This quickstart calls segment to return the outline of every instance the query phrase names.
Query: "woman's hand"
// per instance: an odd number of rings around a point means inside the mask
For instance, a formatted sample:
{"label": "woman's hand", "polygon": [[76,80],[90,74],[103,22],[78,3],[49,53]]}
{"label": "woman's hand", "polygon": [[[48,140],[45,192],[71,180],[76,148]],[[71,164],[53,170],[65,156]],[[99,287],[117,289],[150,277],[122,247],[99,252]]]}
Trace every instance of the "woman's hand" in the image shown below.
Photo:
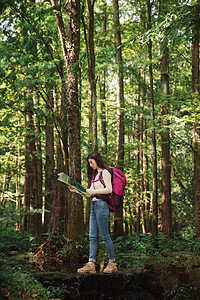
{"label": "woman's hand", "polygon": [[68,186],[68,187],[71,192],[78,193],[79,195],[79,192],[74,188],[70,186]]}

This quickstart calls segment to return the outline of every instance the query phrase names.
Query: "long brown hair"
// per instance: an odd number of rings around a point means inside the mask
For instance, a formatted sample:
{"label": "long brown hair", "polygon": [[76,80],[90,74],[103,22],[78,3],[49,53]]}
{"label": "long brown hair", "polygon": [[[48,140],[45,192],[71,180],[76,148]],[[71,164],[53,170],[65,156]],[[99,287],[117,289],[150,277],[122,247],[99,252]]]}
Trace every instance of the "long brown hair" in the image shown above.
{"label": "long brown hair", "polygon": [[93,170],[90,166],[89,161],[89,159],[94,159],[96,162],[98,167],[102,169],[108,169],[106,170],[110,171],[109,167],[106,166],[100,154],[96,151],[95,151],[91,153],[90,153],[87,158],[87,175],[89,180],[91,181],[94,175],[97,174],[97,170]]}

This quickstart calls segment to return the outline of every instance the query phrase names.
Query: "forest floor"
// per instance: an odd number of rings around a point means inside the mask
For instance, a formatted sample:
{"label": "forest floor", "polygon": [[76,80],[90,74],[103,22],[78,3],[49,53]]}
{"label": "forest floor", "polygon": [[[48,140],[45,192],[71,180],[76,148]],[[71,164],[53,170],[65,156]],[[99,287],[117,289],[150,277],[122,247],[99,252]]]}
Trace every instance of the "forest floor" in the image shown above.
{"label": "forest floor", "polygon": [[[73,297],[77,296],[81,293],[85,294],[83,286],[86,286],[86,281],[95,287],[95,282],[100,280],[103,285],[108,284],[108,277],[101,273],[107,262],[107,257],[104,245],[100,242],[99,247],[96,279],[87,277],[85,282],[84,276],[80,276],[75,272],[83,263],[87,261],[88,247],[88,241],[84,240],[72,246],[70,242],[65,240],[50,240],[38,244],[26,237],[15,236],[7,238],[1,234],[0,253],[0,299],[70,299],[68,293],[71,290]],[[141,284],[149,287],[148,294],[150,291],[153,295],[151,299],[156,299],[160,292],[162,289],[163,299],[180,299],[199,300],[200,282],[200,258],[199,254],[200,246],[200,242],[197,240],[190,241],[179,238],[172,241],[160,236],[159,245],[157,249],[152,245],[151,238],[147,236],[139,236],[133,235],[125,238],[120,238],[114,242],[116,257],[119,273],[113,277],[116,281],[122,283],[122,295],[124,295],[124,291],[130,289],[130,293],[141,290]],[[115,295],[116,288],[113,280],[109,279],[108,291],[111,291],[110,286],[113,286],[113,295]],[[46,275],[56,279],[45,285],[43,278],[47,281]],[[70,286],[71,282],[76,282],[77,288],[72,290]],[[109,299],[113,299],[109,293],[104,290]],[[73,294],[76,289],[78,294]],[[137,299],[149,299],[147,298],[134,298]],[[67,292],[68,298],[65,297]],[[97,294],[97,298],[101,296]],[[60,285],[58,278],[60,278]]]}

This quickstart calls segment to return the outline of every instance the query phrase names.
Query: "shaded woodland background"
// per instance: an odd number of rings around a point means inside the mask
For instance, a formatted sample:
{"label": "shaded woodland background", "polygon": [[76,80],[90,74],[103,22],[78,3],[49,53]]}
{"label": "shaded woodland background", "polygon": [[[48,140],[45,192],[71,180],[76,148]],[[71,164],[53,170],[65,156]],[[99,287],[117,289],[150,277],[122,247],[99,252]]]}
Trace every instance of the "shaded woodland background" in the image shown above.
{"label": "shaded woodland background", "polygon": [[67,1],[55,0],[46,1],[38,0],[3,0],[0,5],[1,20],[0,31],[0,74],[1,78],[0,89],[0,140],[1,162],[0,166],[1,222],[4,226],[13,226],[22,232],[29,232],[37,236],[47,232],[68,237],[74,243],[88,231],[89,202],[77,195],[69,192],[68,187],[57,181],[57,174],[62,171],[87,187],[86,158],[91,151],[98,150],[102,155],[109,166],[116,166],[125,172],[128,180],[123,207],[118,213],[116,221],[111,214],[111,229],[115,238],[125,234],[138,233],[148,233],[155,237],[159,231],[171,239],[175,235],[200,237],[200,182],[199,49],[200,17],[200,1],[162,0],[118,0],[109,1],[103,0],[71,0]]}

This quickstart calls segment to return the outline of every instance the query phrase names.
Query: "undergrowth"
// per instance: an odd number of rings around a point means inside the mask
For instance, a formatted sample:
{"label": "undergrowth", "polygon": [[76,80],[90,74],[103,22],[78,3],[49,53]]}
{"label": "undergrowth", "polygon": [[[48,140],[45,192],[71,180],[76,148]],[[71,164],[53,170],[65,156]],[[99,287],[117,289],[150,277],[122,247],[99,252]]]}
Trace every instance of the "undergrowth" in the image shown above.
{"label": "undergrowth", "polygon": [[[11,228],[3,228],[0,233],[0,299],[62,299],[64,293],[62,289],[50,287],[46,288],[31,275],[27,266],[30,265],[30,261],[24,262],[20,261],[20,256],[27,256],[27,253],[37,254],[43,244],[44,245],[40,254],[45,256],[45,260],[52,253],[59,258],[59,263],[62,264],[62,262],[70,264],[75,263],[82,263],[88,260],[89,242],[88,236],[82,238],[73,245],[69,239],[52,235],[46,236],[44,240],[36,242],[35,238],[29,234],[22,234]],[[114,248],[116,256],[116,260],[119,270],[128,269],[139,268],[143,269],[148,258],[153,256],[162,260],[164,268],[173,268],[177,266],[187,272],[200,265],[200,259],[198,255],[200,250],[200,241],[197,239],[187,239],[177,235],[173,240],[169,240],[160,233],[154,242],[150,235],[139,235],[133,234],[129,236],[120,237],[114,241]],[[97,259],[100,264],[103,261],[107,262],[107,251],[101,237],[99,237],[99,243]],[[182,299],[177,296],[185,291],[189,291],[191,287],[185,286],[178,289],[169,295],[166,294],[166,299]],[[187,258],[181,256],[181,253],[188,253]],[[12,253],[14,249],[17,254],[13,259]],[[164,250],[166,257],[163,257]],[[175,253],[179,253],[177,258]]]}

